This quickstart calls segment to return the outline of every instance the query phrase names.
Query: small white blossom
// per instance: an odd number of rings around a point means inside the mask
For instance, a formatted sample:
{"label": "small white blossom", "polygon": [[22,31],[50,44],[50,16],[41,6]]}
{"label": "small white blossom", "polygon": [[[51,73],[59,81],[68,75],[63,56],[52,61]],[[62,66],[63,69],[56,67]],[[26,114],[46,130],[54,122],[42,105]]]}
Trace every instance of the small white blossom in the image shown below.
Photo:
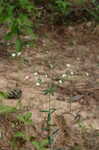
{"label": "small white blossom", "polygon": [[8,41],[7,45],[9,46],[10,44]]}
{"label": "small white blossom", "polygon": [[35,84],[38,86],[40,86],[40,83],[38,82]]}
{"label": "small white blossom", "polygon": [[66,64],[67,68],[68,67],[72,66],[70,64]]}
{"label": "small white blossom", "polygon": [[62,77],[66,77],[66,74],[62,74]]}
{"label": "small white blossom", "polygon": [[38,74],[38,72],[36,72],[35,71],[34,76],[37,76]]}
{"label": "small white blossom", "polygon": [[92,23],[93,22],[88,22],[86,25],[89,27],[91,27]]}
{"label": "small white blossom", "polygon": [[25,76],[25,80],[28,80],[30,77],[29,76]]}
{"label": "small white blossom", "polygon": [[59,83],[62,84],[64,82],[61,80],[59,80]]}
{"label": "small white blossom", "polygon": [[86,76],[89,76],[89,74],[90,73],[86,72]]}
{"label": "small white blossom", "polygon": [[24,37],[26,40],[30,40],[30,36],[26,36]]}
{"label": "small white blossom", "polygon": [[21,54],[21,52],[19,52],[18,51],[17,56],[20,56]]}
{"label": "small white blossom", "polygon": [[12,53],[11,55],[12,57],[16,57],[16,53]]}
{"label": "small white blossom", "polygon": [[74,72],[72,71],[69,73],[72,75],[74,75]]}
{"label": "small white blossom", "polygon": [[48,78],[48,75],[46,73],[45,78]]}

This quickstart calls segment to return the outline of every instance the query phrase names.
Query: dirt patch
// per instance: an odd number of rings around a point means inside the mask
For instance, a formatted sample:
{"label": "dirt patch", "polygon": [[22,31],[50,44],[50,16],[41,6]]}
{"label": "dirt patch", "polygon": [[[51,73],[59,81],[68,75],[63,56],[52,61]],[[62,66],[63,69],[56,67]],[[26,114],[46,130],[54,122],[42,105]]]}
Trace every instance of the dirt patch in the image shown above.
{"label": "dirt patch", "polygon": [[[67,141],[63,139],[68,135],[62,135],[62,142],[60,139],[60,144],[58,144],[58,138],[61,139],[59,134],[56,139],[57,150],[60,147],[68,147],[69,150],[73,150],[73,149],[81,144],[83,146],[79,147],[83,150],[87,150],[91,149],[98,150],[99,148],[98,146],[94,147],[95,145],[99,145],[99,143],[97,144],[94,133],[89,132],[88,135],[84,135],[85,141],[83,141],[83,137],[81,137],[80,131],[74,132],[75,128],[78,130],[86,129],[87,128],[95,131],[99,129],[99,118],[98,116],[99,112],[98,108],[99,100],[99,53],[98,46],[99,48],[98,37],[99,33],[98,33],[97,29],[98,28],[88,24],[82,24],[77,26],[71,27],[61,27],[53,31],[44,32],[38,41],[35,48],[27,47],[20,57],[13,59],[8,59],[8,57],[1,57],[0,70],[0,91],[6,91],[17,87],[22,89],[22,94],[21,101],[23,107],[24,105],[27,110],[24,111],[31,111],[33,120],[37,124],[42,124],[42,120],[46,117],[46,113],[41,113],[40,110],[47,110],[49,107],[49,96],[44,94],[44,90],[48,88],[49,85],[54,85],[55,89],[54,95],[50,97],[50,107],[56,109],[55,114],[61,116],[61,120],[65,120],[69,124],[67,129],[66,124],[63,128],[60,124],[58,118],[55,122],[55,115],[52,116],[52,119],[55,123],[57,127],[61,129],[61,132],[65,134],[65,127],[67,131],[68,130],[73,130]],[[12,106],[16,106],[17,100],[12,99],[12,100],[5,99],[2,103]],[[89,142],[93,140],[93,144]],[[80,140],[76,139],[80,138]],[[80,143],[82,140],[82,144]]]}

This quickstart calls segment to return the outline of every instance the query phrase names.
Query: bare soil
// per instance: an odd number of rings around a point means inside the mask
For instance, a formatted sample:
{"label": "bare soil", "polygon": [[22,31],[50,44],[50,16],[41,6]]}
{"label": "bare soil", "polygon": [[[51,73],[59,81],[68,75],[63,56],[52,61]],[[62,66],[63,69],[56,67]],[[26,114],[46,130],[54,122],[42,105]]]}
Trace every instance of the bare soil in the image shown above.
{"label": "bare soil", "polygon": [[[41,113],[40,110],[45,110],[49,109],[49,95],[44,95],[43,91],[52,85],[56,87],[56,89],[53,96],[50,96],[50,107],[57,109],[52,115],[52,122],[57,126],[54,128],[60,128],[59,132],[55,135],[54,140],[52,147],[55,150],[99,150],[99,111],[98,107],[99,103],[99,42],[99,25],[94,26],[95,23],[89,22],[81,24],[67,27],[63,26],[54,28],[50,30],[47,28],[42,28],[38,31],[40,36],[33,48],[28,46],[27,46],[19,57],[10,59],[8,56],[4,55],[5,47],[0,47],[0,91],[7,91],[14,88],[19,87],[22,91],[22,95],[21,99],[22,107],[26,109],[23,111],[31,111],[33,115],[32,116],[33,121],[37,126],[39,134],[32,132],[39,138],[37,139],[43,138],[45,133],[40,130],[43,125],[45,119],[46,121],[47,113]],[[5,99],[0,103],[6,104],[10,106],[16,106],[19,100],[11,99],[13,100]],[[0,148],[4,150],[10,149],[8,143],[3,141]],[[8,45],[8,51],[15,49]],[[28,149],[34,150],[29,144],[26,148]],[[40,137],[41,133],[43,135]]]}

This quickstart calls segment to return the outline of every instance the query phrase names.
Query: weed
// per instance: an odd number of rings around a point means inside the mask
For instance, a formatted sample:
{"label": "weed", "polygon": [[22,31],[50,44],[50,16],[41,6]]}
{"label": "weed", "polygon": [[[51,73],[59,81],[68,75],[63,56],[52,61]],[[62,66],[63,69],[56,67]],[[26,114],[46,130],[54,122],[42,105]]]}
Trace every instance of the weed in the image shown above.
{"label": "weed", "polygon": [[23,115],[19,115],[18,114],[17,119],[22,122],[26,125],[28,124],[32,124],[32,119],[31,121],[32,113],[31,112],[27,112],[27,113]]}
{"label": "weed", "polygon": [[7,97],[7,93],[6,92],[0,91],[0,99],[8,98]]}
{"label": "weed", "polygon": [[56,86],[55,86],[53,84],[49,85],[49,87],[45,90],[43,91],[45,95],[48,95],[49,97],[49,109],[47,110],[41,110],[41,112],[46,112],[47,114],[47,121],[46,119],[47,123],[47,128],[42,129],[45,130],[48,132],[48,144],[50,148],[52,147],[53,137],[53,133],[51,133],[51,126],[52,128],[53,124],[51,124],[52,113],[53,113],[57,110],[55,108],[51,108],[50,102],[51,100],[51,96],[50,98],[51,94],[53,96],[56,89]]}
{"label": "weed", "polygon": [[55,91],[56,91],[56,87],[57,86],[51,85],[52,86],[48,88],[44,90],[43,91],[44,95],[48,95],[49,94],[53,96]]}
{"label": "weed", "polygon": [[5,105],[0,105],[0,114],[4,114],[9,113],[17,112],[17,111],[16,107],[13,107]]}
{"label": "weed", "polygon": [[99,21],[99,3],[97,6],[94,1],[93,5],[94,3],[94,9],[92,8],[90,9],[86,8],[87,11],[90,15],[91,16],[97,21]]}
{"label": "weed", "polygon": [[48,145],[48,140],[46,139],[43,140],[39,142],[37,141],[33,141],[32,143],[35,147],[37,150],[46,150],[45,146]]}
{"label": "weed", "polygon": [[24,33],[30,35],[31,35],[31,39],[35,39],[36,36],[35,35],[33,32],[33,28],[32,30],[33,25],[32,21],[30,19],[31,13],[33,17],[34,16],[35,16],[37,12],[37,10],[34,4],[35,3],[33,3],[28,0],[19,0],[14,2],[9,0],[8,2],[1,0],[0,3],[0,24],[5,24],[7,27],[8,28],[8,32],[6,34],[4,38],[6,40],[12,40],[13,38],[17,39],[15,40],[16,52],[20,52],[21,51],[23,46],[24,46],[24,44],[22,40],[21,35],[24,35]]}
{"label": "weed", "polygon": [[56,7],[57,11],[58,11],[64,15],[65,16],[66,16],[70,13],[70,9],[71,3],[68,1],[56,0],[55,4],[56,2]]}

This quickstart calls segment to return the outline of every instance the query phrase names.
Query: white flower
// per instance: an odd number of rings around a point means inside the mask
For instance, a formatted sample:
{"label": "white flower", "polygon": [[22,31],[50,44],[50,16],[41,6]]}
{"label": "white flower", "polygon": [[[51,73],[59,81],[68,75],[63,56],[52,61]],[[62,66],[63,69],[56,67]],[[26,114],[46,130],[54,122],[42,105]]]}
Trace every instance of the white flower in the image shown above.
{"label": "white flower", "polygon": [[64,82],[61,80],[59,80],[59,83],[62,84]]}
{"label": "white flower", "polygon": [[62,77],[66,77],[66,74],[62,74]]}
{"label": "white flower", "polygon": [[69,73],[72,75],[74,75],[74,72],[72,71]]}
{"label": "white flower", "polygon": [[16,53],[12,53],[11,55],[12,57],[16,57]]}
{"label": "white flower", "polygon": [[67,68],[68,67],[72,66],[70,64],[66,64]]}
{"label": "white flower", "polygon": [[35,71],[34,76],[37,76],[38,74],[38,72],[36,72]]}
{"label": "white flower", "polygon": [[40,83],[38,82],[35,84],[38,86],[40,86]]}
{"label": "white flower", "polygon": [[21,52],[19,52],[18,51],[17,56],[20,56],[21,54]]}
{"label": "white flower", "polygon": [[46,73],[45,78],[48,78],[48,75]]}
{"label": "white flower", "polygon": [[86,72],[86,76],[89,76],[89,74],[90,73]]}
{"label": "white flower", "polygon": [[8,41],[7,45],[9,46],[10,44]]}
{"label": "white flower", "polygon": [[25,80],[28,80],[30,77],[29,76],[25,76]]}

